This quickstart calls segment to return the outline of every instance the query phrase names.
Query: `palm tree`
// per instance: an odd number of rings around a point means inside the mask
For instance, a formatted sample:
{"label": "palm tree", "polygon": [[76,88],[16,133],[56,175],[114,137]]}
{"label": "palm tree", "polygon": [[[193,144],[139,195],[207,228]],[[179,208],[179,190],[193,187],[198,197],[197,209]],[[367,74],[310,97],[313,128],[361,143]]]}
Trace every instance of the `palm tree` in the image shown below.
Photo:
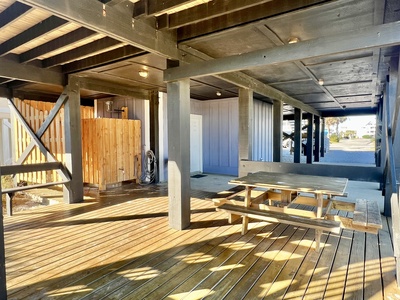
{"label": "palm tree", "polygon": [[330,117],[325,119],[325,122],[329,129],[330,129],[331,126],[335,126],[336,131],[336,135],[337,135],[339,141],[339,125],[347,120],[347,117]]}

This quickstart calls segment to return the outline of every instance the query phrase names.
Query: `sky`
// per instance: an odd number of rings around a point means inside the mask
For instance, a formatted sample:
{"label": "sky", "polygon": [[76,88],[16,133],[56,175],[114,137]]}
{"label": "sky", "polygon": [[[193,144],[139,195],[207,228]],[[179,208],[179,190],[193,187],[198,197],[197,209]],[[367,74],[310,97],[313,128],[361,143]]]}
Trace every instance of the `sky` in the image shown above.
{"label": "sky", "polygon": [[355,116],[347,117],[347,119],[343,124],[343,126],[345,126],[350,129],[350,128],[353,130],[358,130],[360,129],[368,123],[369,121],[377,119],[375,115],[369,115],[367,116]]}

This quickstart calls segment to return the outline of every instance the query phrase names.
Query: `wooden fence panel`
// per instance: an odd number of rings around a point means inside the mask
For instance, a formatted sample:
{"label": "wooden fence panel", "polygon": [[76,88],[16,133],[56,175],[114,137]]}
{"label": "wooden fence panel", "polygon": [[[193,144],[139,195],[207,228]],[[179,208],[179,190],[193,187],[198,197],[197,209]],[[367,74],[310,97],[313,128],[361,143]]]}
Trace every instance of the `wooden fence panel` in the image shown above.
{"label": "wooden fence panel", "polygon": [[[64,111],[62,107],[54,119],[41,138],[41,140],[46,147],[54,156],[59,162],[64,162]],[[37,132],[40,127],[46,119],[55,103],[26,100],[22,101],[15,98],[14,101],[16,106],[34,132]],[[14,134],[14,150],[15,160],[16,162],[31,141],[31,139],[18,120],[14,117],[14,124],[13,128]],[[36,184],[58,181],[62,181],[55,169],[54,171],[25,173],[17,175],[17,180]],[[46,162],[45,156],[41,153],[39,149],[35,146],[33,150],[24,162],[28,164],[35,163],[41,163]],[[87,118],[93,118],[94,112],[93,107],[81,107],[81,114]]]}
{"label": "wooden fence panel", "polygon": [[[101,189],[106,189],[107,185],[111,185],[125,181],[139,181],[141,174],[141,126],[140,121],[123,119],[93,118],[94,112],[93,107],[81,107],[82,125],[82,150],[83,180],[87,183],[97,185]],[[64,162],[64,111],[62,107],[41,139],[43,143],[59,162]],[[37,132],[54,106],[54,103],[14,99],[16,105],[34,132]],[[61,180],[55,170],[46,172],[35,172],[16,175],[19,181],[26,181],[30,183],[43,183]],[[16,118],[14,129],[15,159],[17,160],[29,144],[31,139]],[[44,156],[36,146],[27,158],[26,163],[41,163],[46,161]]]}
{"label": "wooden fence panel", "polygon": [[88,171],[91,174],[84,174],[85,181],[98,186],[102,190],[106,189],[107,185],[113,185],[125,181],[139,181],[141,174],[140,164],[135,161],[140,161],[141,153],[141,138],[140,134],[141,126],[140,121],[136,120],[129,120],[102,118],[93,119],[83,120],[83,131],[85,134],[83,143],[84,163],[84,172]]}

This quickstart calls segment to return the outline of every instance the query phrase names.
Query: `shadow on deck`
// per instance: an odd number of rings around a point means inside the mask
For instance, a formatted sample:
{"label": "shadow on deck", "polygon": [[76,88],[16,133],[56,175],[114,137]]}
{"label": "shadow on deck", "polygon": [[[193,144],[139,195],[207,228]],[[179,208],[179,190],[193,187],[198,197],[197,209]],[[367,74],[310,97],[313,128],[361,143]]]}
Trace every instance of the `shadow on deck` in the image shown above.
{"label": "shadow on deck", "polygon": [[145,187],[125,186],[125,187],[101,194],[95,199],[72,205],[58,204],[16,213],[13,217],[5,217],[7,284],[9,299],[35,299],[40,298],[63,299],[199,299],[205,297],[209,299],[254,299],[258,298],[275,299],[300,299],[304,297],[311,299],[341,299],[345,297],[361,299],[397,299],[400,293],[395,284],[395,267],[390,230],[392,220],[382,217],[384,228],[376,235],[344,230],[339,234],[323,234],[322,252],[316,253],[313,249],[314,231],[288,225],[253,221],[247,234],[241,237],[241,224],[228,224],[224,213],[216,212],[212,203],[204,199],[212,193],[192,190],[192,225],[187,230],[179,231],[168,228],[168,202],[165,186],[149,186]]}

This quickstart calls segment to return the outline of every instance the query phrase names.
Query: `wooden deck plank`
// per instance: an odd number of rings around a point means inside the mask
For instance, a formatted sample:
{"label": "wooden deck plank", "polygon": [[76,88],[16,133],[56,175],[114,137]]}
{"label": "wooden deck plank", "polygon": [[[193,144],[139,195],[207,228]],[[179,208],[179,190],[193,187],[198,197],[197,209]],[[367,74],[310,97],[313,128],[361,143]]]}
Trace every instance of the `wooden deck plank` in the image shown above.
{"label": "wooden deck plank", "polygon": [[365,238],[365,233],[354,231],[351,251],[348,270],[347,277],[345,285],[345,292],[344,299],[364,299],[364,260]]}
{"label": "wooden deck plank", "polygon": [[382,274],[380,268],[376,268],[377,262],[379,262],[380,257],[379,254],[379,243],[377,235],[367,233],[366,236],[365,259],[365,263],[364,267],[365,271],[364,290],[364,298],[371,300],[377,299],[382,299],[383,295],[382,280],[381,282]]}
{"label": "wooden deck plank", "polygon": [[[153,252],[149,251],[146,255],[146,259],[140,260],[128,260],[133,257],[132,251],[128,250],[123,261],[118,261],[108,265],[104,270],[100,270],[73,283],[73,285],[84,285],[90,288],[89,292],[86,296],[90,298],[97,294],[100,294],[100,290],[106,285],[110,291],[110,287],[114,285],[113,281],[119,279],[121,273],[129,275],[128,271],[135,270],[132,275],[124,279],[131,280],[135,279],[135,276],[140,277],[144,277],[146,272],[151,274],[153,269],[152,268],[153,264],[159,269],[158,263],[165,261],[173,262],[175,260],[169,258],[175,256],[177,252],[184,251],[188,246],[193,244],[197,246],[205,239],[205,242],[210,235],[211,228],[220,234],[228,228],[221,226],[219,230],[212,226],[212,220],[210,223],[210,229],[203,232],[201,230],[195,231],[189,231],[177,238],[165,239],[162,245],[159,244],[155,245],[158,250]],[[200,217],[197,221],[203,221]],[[143,270],[139,268],[143,266]]]}
{"label": "wooden deck plank", "polygon": [[277,254],[271,261],[268,266],[257,280],[252,288],[248,293],[246,297],[250,299],[263,298],[269,290],[273,282],[275,282],[277,275],[279,275],[282,268],[288,260],[290,256],[297,246],[299,242],[304,236],[307,230],[302,228],[295,228],[295,232],[290,239]]}
{"label": "wooden deck plank", "polygon": [[[223,243],[224,247],[221,247],[221,244],[213,248],[213,251],[208,253],[205,257],[199,259],[203,260],[206,266],[198,270],[198,266],[196,266],[197,271],[189,273],[187,267],[182,270],[176,269],[172,272],[178,275],[177,271],[183,273],[188,280],[187,280],[182,283],[182,281],[178,281],[180,285],[177,290],[184,289],[185,293],[187,289],[191,289],[192,285],[196,285],[199,281],[203,280],[211,268],[214,268],[231,256],[235,252],[235,248],[245,244],[255,236],[259,232],[263,230],[264,226],[259,226],[255,228],[254,227],[252,232],[238,238],[233,235],[234,239],[232,241],[229,239]],[[140,297],[141,293],[140,290],[135,290],[130,286],[124,286],[124,288],[119,290],[115,293],[107,295],[107,299],[121,299],[122,295],[134,293],[135,297]],[[172,282],[177,282],[177,277],[171,278]],[[156,299],[153,294],[149,299]],[[185,267],[189,264],[184,262],[183,266]],[[181,296],[183,296],[181,292],[177,292]],[[175,290],[173,294],[176,294]]]}
{"label": "wooden deck plank", "polygon": [[[92,243],[90,242],[83,246],[85,250],[77,249],[71,253],[66,257],[58,255],[54,256],[55,261],[53,262],[48,259],[46,261],[48,264],[45,276],[50,278],[58,274],[58,270],[57,265],[62,265],[68,268],[68,272],[74,272],[75,268],[82,269],[91,267],[93,264],[97,266],[110,262],[108,260],[114,261],[122,258],[120,254],[125,250],[130,253],[137,248],[135,255],[143,252],[147,244],[148,243],[152,245],[157,244],[158,239],[157,235],[161,234],[166,237],[177,233],[175,231],[168,229],[167,222],[165,214],[159,225],[154,224],[151,226],[146,222],[141,221],[141,226],[127,233],[134,236],[134,238],[128,239],[123,238],[127,235],[125,226],[119,226],[125,233],[105,234],[104,237],[112,237],[100,243],[95,243],[96,246],[92,247]],[[80,258],[82,252],[94,258],[91,259],[84,259],[81,263]],[[96,253],[101,253],[104,246],[108,247],[108,252],[102,255],[96,255]],[[154,239],[146,239],[149,234],[154,235]],[[65,286],[67,283],[64,279],[60,286]],[[54,268],[49,270],[49,266],[51,266],[54,264]],[[149,221],[154,223],[154,219],[149,219]],[[27,293],[29,292],[26,288],[23,292]],[[65,260],[67,260],[67,266],[65,266]],[[136,231],[142,234],[135,234]],[[152,248],[156,248],[159,246],[156,245]],[[151,228],[150,232],[147,228]],[[44,289],[40,291],[43,293]],[[30,272],[30,274],[36,272]]]}
{"label": "wooden deck plank", "polygon": [[257,255],[259,257],[256,264],[253,264],[247,271],[234,286],[230,289],[228,294],[224,295],[226,299],[233,298],[239,299],[246,296],[253,287],[255,283],[258,279],[268,268],[275,258],[290,239],[291,237],[296,231],[295,227],[282,224],[280,226],[285,226],[283,232],[276,238],[273,233],[269,239],[273,239],[272,240],[269,247],[264,250]]}
{"label": "wooden deck plank", "polygon": [[[391,237],[388,226],[389,220],[382,216],[383,227],[378,236],[361,233],[359,237],[353,240],[353,230],[342,230],[340,234],[323,234],[321,253],[315,253],[313,245],[314,231],[283,224],[254,221],[249,223],[250,230],[243,238],[240,233],[241,223],[228,224],[226,217],[222,212],[216,212],[212,201],[201,200],[210,195],[200,191],[192,192],[192,224],[188,230],[178,231],[169,228],[167,219],[168,199],[163,188],[130,188],[101,193],[101,198],[73,205],[59,204],[16,213],[14,217],[5,217],[8,292],[10,299],[98,299],[103,296],[108,299],[171,299],[180,298],[235,299],[239,298],[292,299],[339,299],[363,295],[364,299],[397,299],[400,293],[396,286],[394,261]],[[355,256],[360,250],[366,257]]]}
{"label": "wooden deck plank", "polygon": [[[165,296],[170,297],[172,297],[172,295],[178,294],[183,291],[184,292],[183,288],[174,289],[165,285],[164,284],[161,288],[153,290],[154,291],[146,295],[146,298],[151,299],[151,298],[155,299],[160,298]],[[277,232],[281,232],[281,229],[278,229],[277,224],[268,224],[265,228],[266,231],[262,232],[262,234],[261,235],[266,237],[268,236],[272,236],[274,232],[277,234]],[[257,245],[254,249],[258,248],[259,246],[264,248],[268,248],[268,245],[272,243],[272,240],[267,240],[263,239],[262,242]],[[249,266],[251,266],[253,262],[249,261]],[[182,281],[186,281],[188,279],[184,277]],[[232,285],[228,284],[228,288],[232,287],[230,286]],[[236,268],[234,268],[234,271],[239,270]],[[252,256],[253,259],[256,259],[256,257]],[[240,270],[247,269],[245,268],[241,268]],[[284,226],[279,227],[284,229]],[[220,289],[224,288],[221,285]],[[250,227],[252,224],[254,223],[250,223]]]}
{"label": "wooden deck plank", "polygon": [[350,258],[350,251],[352,243],[353,232],[352,230],[342,229],[341,237],[332,269],[331,273],[329,277],[328,281],[324,295],[327,299],[342,299],[344,292],[347,274],[348,267],[348,263]]}

